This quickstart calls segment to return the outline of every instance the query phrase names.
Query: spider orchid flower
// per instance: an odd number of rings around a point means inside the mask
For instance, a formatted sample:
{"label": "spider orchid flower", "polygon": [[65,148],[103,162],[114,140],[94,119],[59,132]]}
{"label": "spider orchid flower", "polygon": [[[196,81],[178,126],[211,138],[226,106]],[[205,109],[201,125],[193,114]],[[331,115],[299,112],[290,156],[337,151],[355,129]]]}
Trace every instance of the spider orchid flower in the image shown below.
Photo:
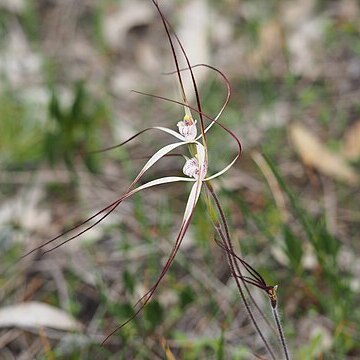
{"label": "spider orchid flower", "polygon": [[[75,239],[93,228],[114,211],[123,201],[144,190],[165,184],[181,182],[193,184],[190,190],[179,231],[171,252],[162,270],[155,283],[136,305],[141,304],[130,319],[114,330],[104,341],[105,342],[108,338],[136,316],[150,300],[156,289],[172,263],[188,228],[202,190],[203,184],[223,174],[235,163],[241,152],[241,146],[239,141],[233,133],[222,125],[218,121],[230,98],[230,85],[224,74],[219,70],[209,65],[203,64],[192,66],[180,41],[163,15],[156,1],[152,0],[159,13],[165,28],[175,61],[176,71],[182,94],[182,101],[174,100],[160,96],[137,92],[138,93],[177,104],[183,107],[185,114],[182,120],[176,123],[178,130],[160,126],[146,128],[122,143],[102,150],[99,152],[110,150],[124,145],[138,136],[149,130],[158,130],[166,133],[174,138],[174,142],[164,146],[158,150],[150,157],[123,195],[85,220],[28,252],[20,258],[26,257],[38,250],[42,250],[42,256]],[[227,89],[227,95],[223,105],[216,116],[212,117],[203,113],[193,72],[193,68],[200,66],[206,67],[218,73],[225,81]],[[237,142],[238,152],[230,163],[220,171],[208,177],[208,150],[206,140],[206,134],[214,124],[218,124],[225,131]],[[187,146],[191,157],[185,157],[185,163],[182,170],[185,176],[170,176],[158,178],[139,185],[139,181],[149,169],[153,167],[158,161],[176,149]],[[181,75],[182,71],[189,71],[192,78],[197,101],[197,108],[189,105],[185,94]],[[188,65],[187,69],[180,69],[178,63],[170,31],[172,31]],[[198,121],[192,117],[192,112],[197,113],[200,119],[200,133],[198,136]],[[204,127],[204,117],[210,122],[208,126]],[[74,236],[70,234],[77,231]]]}
{"label": "spider orchid flower", "polygon": [[[265,290],[271,300],[272,308],[276,311],[276,287],[268,286],[257,272],[239,257],[235,253],[231,241],[225,217],[215,193],[211,185],[211,180],[220,176],[229,170],[241,154],[241,145],[238,138],[218,121],[229,101],[231,92],[230,85],[225,75],[219,70],[209,65],[203,64],[191,65],[183,46],[173,29],[162,13],[156,0],[152,0],[161,18],[171,49],[176,69],[172,74],[176,74],[179,82],[182,97],[182,101],[171,99],[161,96],[135,91],[137,93],[182,106],[185,114],[182,120],[176,123],[177,131],[171,128],[159,126],[146,128],[122,143],[96,152],[108,151],[124,145],[149,130],[158,130],[171,136],[175,141],[160,148],[150,157],[123,195],[85,220],[28,252],[21,257],[23,258],[43,248],[42,255],[52,251],[92,229],[115,210],[122,202],[141,191],[165,184],[174,183],[192,183],[179,230],[176,238],[167,260],[154,284],[139,300],[135,305],[135,311],[133,315],[109,334],[102,343],[137,316],[144,307],[150,300],[172,263],[179,249],[186,232],[189,226],[196,206],[205,184],[206,190],[206,199],[210,214],[213,218],[214,226],[221,239],[221,246],[226,252],[231,273],[234,277],[240,294],[253,324],[261,338],[272,360],[277,359],[263,335],[252,313],[242,289],[243,285],[256,308],[258,308],[245,283],[253,285]],[[226,99],[215,117],[211,117],[203,112],[193,69],[200,66],[209,68],[221,76],[226,85],[227,91]],[[208,132],[215,124],[227,133],[237,144],[238,150],[233,159],[221,170],[208,176],[209,154],[206,138]],[[191,157],[184,156],[185,162],[182,171],[185,176],[170,176],[158,178],[139,185],[140,180],[148,170],[173,151],[182,147],[187,147]],[[186,70],[191,77],[196,99],[196,107],[189,105],[184,89],[182,75]],[[185,69],[180,69],[175,49],[176,43],[188,65]],[[251,276],[244,276],[240,269],[241,265]],[[216,210],[212,206],[209,193],[214,201]],[[210,122],[206,127],[204,123],[205,119]],[[192,113],[196,113],[198,119],[194,119]],[[74,236],[70,234],[77,231]],[[172,41],[174,36],[176,42]],[[69,237],[64,240],[65,235]]]}

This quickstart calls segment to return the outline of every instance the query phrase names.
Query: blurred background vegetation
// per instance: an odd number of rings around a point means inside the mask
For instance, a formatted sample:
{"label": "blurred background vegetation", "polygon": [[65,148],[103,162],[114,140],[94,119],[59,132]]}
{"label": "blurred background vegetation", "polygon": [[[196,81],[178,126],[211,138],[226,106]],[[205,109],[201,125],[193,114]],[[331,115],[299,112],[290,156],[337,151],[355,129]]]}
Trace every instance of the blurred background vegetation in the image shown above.
{"label": "blurred background vegetation", "polygon": [[[201,201],[197,208],[190,230],[174,263],[152,301],[139,316],[101,347],[104,336],[133,313],[133,305],[156,279],[174,241],[189,188],[167,185],[136,196],[85,235],[41,258],[39,252],[17,264],[21,255],[94,213],[121,195],[149,155],[170,139],[154,131],[120,149],[95,155],[92,151],[121,142],[143,128],[154,125],[175,127],[182,115],[182,108],[129,92],[133,89],[179,98],[174,77],[160,74],[174,69],[164,30],[150,0],[64,0],[0,0],[0,359],[250,359],[264,351],[246,318],[222,251],[213,242],[214,233]],[[359,176],[360,152],[360,7],[357,0],[306,0],[297,2],[288,0],[159,0],[165,15],[174,25],[193,63],[210,63],[226,73],[232,85],[232,100],[221,121],[240,138],[244,147],[243,157],[216,184],[229,220],[234,241],[245,259],[265,277],[268,283],[279,284],[280,305],[285,333],[294,359],[358,359],[360,355],[360,261],[360,208]],[[210,71],[196,72],[206,113],[215,115],[227,95],[223,83]],[[236,147],[224,139],[220,128],[212,128],[209,138],[211,173],[228,163]],[[41,309],[30,311],[38,326],[22,315],[30,301],[50,305],[60,311],[58,322],[47,327]],[[151,179],[156,175],[181,174],[182,160],[166,158],[143,181]],[[267,300],[254,289],[254,295],[267,312]],[[6,308],[16,304],[26,304],[23,308]],[[12,323],[6,322],[6,315],[12,315]]]}

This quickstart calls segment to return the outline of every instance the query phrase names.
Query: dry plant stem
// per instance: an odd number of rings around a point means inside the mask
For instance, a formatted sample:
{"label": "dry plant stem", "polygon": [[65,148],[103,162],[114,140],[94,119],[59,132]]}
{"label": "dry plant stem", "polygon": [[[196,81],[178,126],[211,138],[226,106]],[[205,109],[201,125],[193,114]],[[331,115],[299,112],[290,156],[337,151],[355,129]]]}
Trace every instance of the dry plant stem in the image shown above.
{"label": "dry plant stem", "polygon": [[[221,206],[216,194],[210,183],[206,181],[206,185],[215,202],[217,208],[219,212],[221,220],[223,224],[225,231],[225,236],[222,230],[220,225],[214,225],[223,243],[226,248],[230,249],[230,252],[226,251],[227,256],[230,269],[235,279],[239,292],[249,316],[256,330],[263,342],[272,359],[275,360],[276,357],[273,351],[268,342],[265,338],[253,314],[250,306],[247,300],[241,285],[240,280],[241,280],[244,286],[252,301],[264,319],[267,319],[263,313],[256,303],[249,290],[244,280],[241,278],[242,276],[240,268],[236,260],[237,259],[230,254],[235,252],[234,251],[229,232],[227,224],[226,219]],[[237,275],[237,272],[240,275],[240,279]]]}
{"label": "dry plant stem", "polygon": [[276,178],[269,166],[262,155],[259,152],[255,151],[251,153],[251,155],[254,161],[262,172],[268,183],[276,204],[280,212],[282,220],[285,224],[289,218],[288,210],[287,212],[285,198],[283,194]]}

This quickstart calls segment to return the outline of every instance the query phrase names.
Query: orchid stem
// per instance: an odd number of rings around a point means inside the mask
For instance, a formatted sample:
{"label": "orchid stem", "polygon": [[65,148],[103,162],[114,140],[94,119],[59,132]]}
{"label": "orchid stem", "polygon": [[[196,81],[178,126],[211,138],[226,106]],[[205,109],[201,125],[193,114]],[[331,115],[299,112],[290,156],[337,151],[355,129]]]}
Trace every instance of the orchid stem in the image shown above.
{"label": "orchid stem", "polygon": [[285,358],[286,360],[290,360],[289,352],[287,346],[285,337],[281,323],[277,308],[277,307],[276,303],[275,306],[272,306],[272,311],[276,324],[279,334],[280,341],[284,352]]}
{"label": "orchid stem", "polygon": [[[218,198],[211,184],[208,181],[205,183],[211,195],[214,200],[215,204],[220,216],[221,222],[225,231],[225,235],[219,223],[214,223],[215,228],[219,235],[225,247],[231,251],[226,251],[229,265],[231,271],[234,277],[241,297],[243,301],[248,314],[256,330],[263,342],[265,347],[269,353],[272,359],[275,360],[276,357],[272,349],[262,333],[258,324],[251,310],[251,308],[245,296],[244,292],[240,283],[241,280],[251,300],[254,304],[264,319],[267,320],[265,316],[261,310],[256,303],[243,279],[241,279],[242,275],[239,264],[237,262],[235,257],[230,254],[235,252],[231,240],[229,230],[226,219]],[[240,279],[236,275],[236,271],[240,275]]]}

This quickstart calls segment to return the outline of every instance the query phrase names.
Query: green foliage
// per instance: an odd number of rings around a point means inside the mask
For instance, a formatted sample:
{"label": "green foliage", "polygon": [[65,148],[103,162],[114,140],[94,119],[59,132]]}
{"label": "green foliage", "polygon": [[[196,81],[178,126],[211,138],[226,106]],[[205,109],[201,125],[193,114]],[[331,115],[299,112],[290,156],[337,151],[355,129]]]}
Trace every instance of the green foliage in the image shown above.
{"label": "green foliage", "polygon": [[344,49],[351,54],[358,56],[360,55],[359,29],[355,22],[349,21],[345,21],[339,24],[335,21],[329,21],[328,24],[326,34],[326,45],[329,51],[339,51],[339,49]]}
{"label": "green foliage", "polygon": [[296,273],[300,270],[301,266],[301,259],[302,261],[303,252],[301,240],[297,237],[289,226],[285,224],[284,227],[284,248],[285,252],[294,271]]}
{"label": "green foliage", "polygon": [[225,343],[224,332],[222,329],[221,334],[219,339],[218,346],[216,355],[216,359],[219,360],[224,360],[225,358]]}
{"label": "green foliage", "polygon": [[218,355],[219,343],[218,339],[213,339],[206,337],[195,337],[189,338],[181,332],[177,332],[174,337],[179,345],[180,343],[184,349],[184,357],[183,355],[184,360],[194,360],[204,358],[214,358]]}
{"label": "green foliage", "polygon": [[127,270],[125,269],[123,273],[122,272],[123,282],[125,286],[125,287],[130,294],[133,294],[136,282],[136,278]]}
{"label": "green foliage", "polygon": [[0,97],[0,161],[5,164],[11,164],[11,168],[17,168],[29,164],[38,162],[42,155],[41,148],[41,144],[43,133],[43,121],[45,120],[38,117],[38,113],[41,112],[40,106],[25,101],[17,94],[9,90],[4,90]]}
{"label": "green foliage", "polygon": [[26,2],[25,3],[25,11],[23,11],[20,15],[20,19],[21,23],[25,30],[27,35],[32,41],[36,42],[39,40],[40,36],[39,19],[39,15],[35,8],[36,6],[36,1],[30,0]]}
{"label": "green foliage", "polygon": [[296,354],[296,359],[314,359],[321,355],[321,347],[322,335],[318,334],[311,339],[310,343],[302,347]]}
{"label": "green foliage", "polygon": [[124,302],[126,303],[116,304],[109,304],[111,305],[109,309],[109,311],[115,315],[120,321],[125,321],[132,316],[133,316],[134,312],[134,310],[133,305],[129,302]]}
{"label": "green foliage", "polygon": [[194,291],[188,286],[184,286],[186,287],[181,288],[179,298],[180,296],[180,304],[179,304],[181,309],[184,310],[186,306],[190,304],[194,301],[195,297]]}
{"label": "green foliage", "polygon": [[104,1],[103,1],[96,4],[96,8],[93,14],[92,19],[92,26],[93,30],[92,32],[96,43],[98,48],[102,51],[105,52],[107,49],[106,43],[104,39],[103,29],[104,25],[104,17],[105,13],[106,5]]}
{"label": "green foliage", "polygon": [[59,96],[54,89],[49,106],[49,117],[51,122],[51,126],[44,139],[44,151],[48,161],[52,167],[59,162],[63,162],[72,171],[79,156],[90,171],[95,172],[99,170],[99,164],[91,151],[98,150],[100,144],[98,130],[107,117],[106,109],[102,104],[91,97],[86,91],[83,82],[75,84],[73,102],[66,108],[60,104]]}
{"label": "green foliage", "polygon": [[6,18],[7,20],[7,15],[5,11],[1,10],[0,11],[0,45],[3,45],[5,38],[5,36],[7,32],[7,23]]}
{"label": "green foliage", "polygon": [[[346,358],[346,354],[357,347],[356,340],[351,335],[350,328],[358,329],[357,325],[360,321],[360,313],[357,309],[356,293],[349,287],[354,278],[354,274],[341,270],[339,262],[339,255],[342,245],[340,241],[328,231],[323,215],[315,216],[308,211],[295,191],[291,189],[270,157],[264,156],[287,200],[290,219],[285,222],[280,220],[280,212],[272,198],[265,203],[261,211],[253,211],[240,194],[222,190],[225,194],[235,202],[241,211],[244,224],[243,231],[252,235],[245,236],[240,239],[240,245],[243,252],[250,255],[261,251],[265,253],[258,257],[256,267],[269,283],[279,284],[284,296],[289,290],[287,284],[289,285],[300,280],[305,290],[304,298],[311,294],[309,300],[312,304],[311,309],[298,309],[295,316],[299,318],[322,314],[326,315],[333,323],[333,328],[340,329],[333,338],[332,349],[325,353],[322,347],[322,335],[313,337],[295,352],[294,357],[298,359],[312,358],[330,353],[336,353],[337,358]],[[279,265],[274,264],[272,269],[270,257],[266,260],[266,255],[271,253],[273,247],[280,248],[285,256],[287,268],[280,272]],[[316,260],[316,264],[313,270],[304,269],[305,249],[309,247]],[[293,301],[289,293],[285,299],[279,292],[280,309],[287,302]],[[288,333],[288,339],[297,338],[298,334],[296,331],[292,336]],[[260,257],[266,261],[266,265],[262,266],[259,262]],[[292,319],[285,317],[284,324],[289,324]],[[295,291],[301,292],[300,288]],[[278,213],[277,217],[274,211]]]}
{"label": "green foliage", "polygon": [[149,325],[149,330],[152,330],[163,321],[164,314],[164,310],[160,303],[156,300],[154,299],[148,303],[144,309],[144,316],[147,321]]}
{"label": "green foliage", "polygon": [[[322,274],[321,278],[313,277],[303,277],[303,280],[316,296],[319,304],[321,304],[319,311],[325,311],[335,324],[335,327],[340,326],[344,323],[350,323],[354,321],[355,312],[351,310],[356,307],[356,299],[349,286],[346,274],[341,274],[338,261],[338,256],[341,244],[334,236],[329,233],[322,218],[318,219],[313,217],[304,209],[295,195],[289,188],[273,163],[269,158],[265,158],[277,179],[280,186],[287,196],[292,210],[305,236],[301,238],[297,237],[288,225],[285,225],[285,252],[294,270],[293,276],[296,276],[301,265],[302,251],[301,242],[307,240],[312,247]],[[333,347],[335,351],[343,356],[356,344],[348,336],[346,342],[342,335],[338,338],[334,337],[334,343]],[[345,342],[348,346],[344,346]]]}

